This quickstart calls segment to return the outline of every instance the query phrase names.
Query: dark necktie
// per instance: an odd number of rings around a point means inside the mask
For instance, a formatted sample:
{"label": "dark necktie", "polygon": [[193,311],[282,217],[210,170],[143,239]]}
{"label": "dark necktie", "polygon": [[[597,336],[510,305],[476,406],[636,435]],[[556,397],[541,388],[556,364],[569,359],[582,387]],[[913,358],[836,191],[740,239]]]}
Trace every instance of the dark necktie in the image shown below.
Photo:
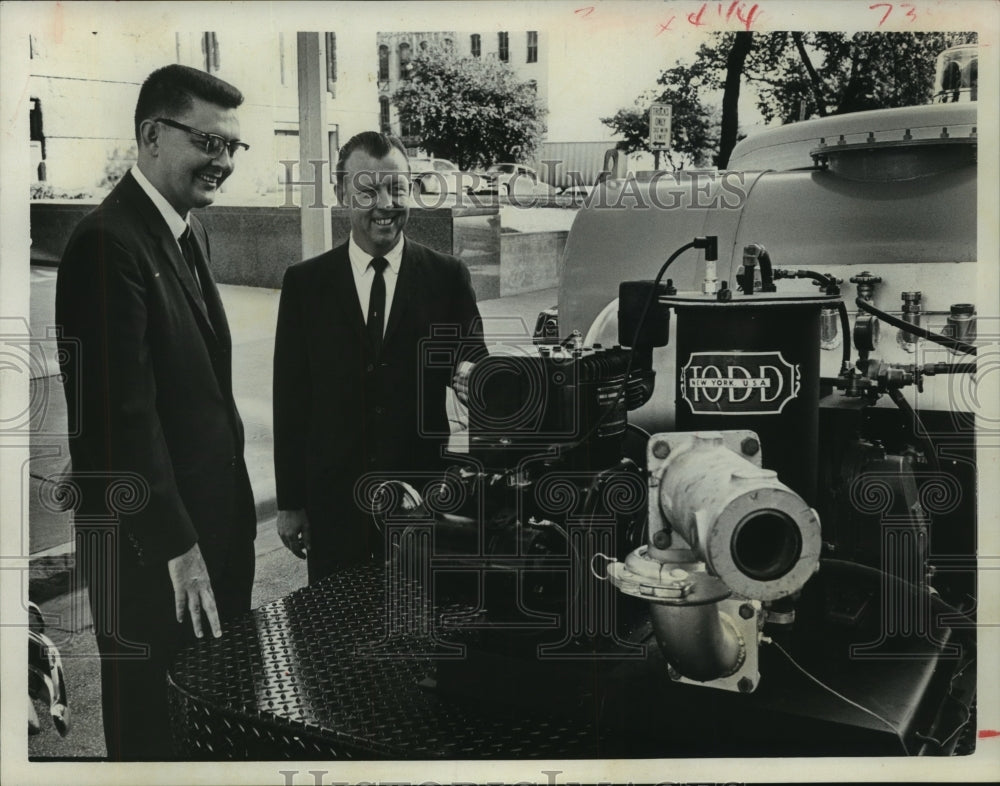
{"label": "dark necktie", "polygon": [[384,276],[384,271],[388,264],[387,260],[381,256],[372,259],[369,265],[374,270],[374,276],[371,288],[367,320],[367,329],[369,338],[373,351],[373,357],[378,358],[381,349],[385,322],[385,308],[386,294]]}
{"label": "dark necktie", "polygon": [[193,233],[189,225],[181,235],[179,242],[182,252],[196,286],[198,293],[203,296],[203,291],[198,272],[198,264],[197,266],[198,254],[194,247],[194,242]]}
{"label": "dark necktie", "polygon": [[196,291],[200,304],[208,318],[211,329],[215,332],[216,337],[228,341],[228,328],[223,307],[217,291],[214,286],[207,262],[195,240],[192,230],[189,226],[179,239],[181,248],[195,284]]}

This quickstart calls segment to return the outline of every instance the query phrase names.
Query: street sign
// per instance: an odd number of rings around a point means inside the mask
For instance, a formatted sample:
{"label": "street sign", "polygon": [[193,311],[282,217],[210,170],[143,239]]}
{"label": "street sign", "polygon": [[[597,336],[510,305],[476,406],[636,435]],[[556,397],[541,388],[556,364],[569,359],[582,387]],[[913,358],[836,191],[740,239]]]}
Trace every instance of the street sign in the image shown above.
{"label": "street sign", "polygon": [[650,106],[649,113],[649,150],[670,150],[672,113],[672,104],[655,103]]}

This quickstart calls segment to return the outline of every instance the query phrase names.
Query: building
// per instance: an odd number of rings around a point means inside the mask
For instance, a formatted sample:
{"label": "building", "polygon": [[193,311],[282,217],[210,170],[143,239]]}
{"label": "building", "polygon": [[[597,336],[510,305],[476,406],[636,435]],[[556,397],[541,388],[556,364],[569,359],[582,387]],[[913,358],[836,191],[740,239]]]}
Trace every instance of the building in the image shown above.
{"label": "building", "polygon": [[[133,33],[116,30],[65,29],[56,40],[50,32],[31,35],[26,44],[30,58],[30,145],[33,176],[38,194],[101,197],[136,159],[132,115],[141,82],[154,69],[170,63],[182,63],[211,72],[241,88],[246,98],[240,113],[241,135],[252,149],[239,157],[237,175],[224,184],[219,204],[288,204],[287,181],[313,181],[313,171],[299,172],[298,32],[243,25],[236,31]],[[345,26],[341,31],[328,31],[320,36],[326,60],[327,159],[335,162],[340,145],[358,131],[380,128],[397,134],[416,152],[420,140],[400,123],[390,97],[410,72],[412,57],[429,46],[450,46],[463,56],[493,58],[508,63],[520,80],[533,83],[544,108],[553,110],[574,96],[575,68],[551,71],[550,34],[540,30],[472,32],[449,30],[417,32],[353,32]],[[564,185],[571,167],[587,172],[587,181],[604,156],[592,132],[552,116],[537,161],[529,161],[551,185]],[[566,163],[558,169],[543,167],[541,162],[557,156]],[[324,177],[333,180],[332,166],[325,164]]]}
{"label": "building", "polygon": [[[379,124],[381,130],[397,134],[414,154],[419,152],[420,137],[402,122],[392,102],[394,92],[411,75],[413,58],[428,47],[449,47],[464,56],[492,58],[508,63],[521,81],[533,83],[543,106],[548,114],[557,99],[569,120],[548,117],[549,132],[544,137],[533,159],[521,162],[534,167],[543,181],[554,187],[579,184],[593,184],[604,165],[605,152],[614,146],[613,132],[597,120],[583,129],[570,105],[581,100],[578,67],[551,68],[550,41],[555,41],[544,31],[532,30],[522,31],[460,32],[444,31],[378,33],[377,37]],[[637,156],[627,157],[630,164]]]}
{"label": "building", "polygon": [[[120,31],[62,30],[58,40],[44,34],[32,35],[27,43],[30,59],[30,138],[33,178],[56,194],[102,196],[135,160],[133,112],[141,83],[149,73],[165,64],[180,63],[206,70],[239,87],[246,99],[240,111],[241,136],[252,148],[241,154],[236,175],[225,184],[219,203],[248,204],[281,201],[290,163],[298,161],[298,93],[297,32],[242,26],[234,33],[224,31],[143,33],[141,37]],[[328,158],[335,161],[341,143],[357,132],[375,127],[378,122],[378,95],[371,66],[372,38],[345,33],[328,32],[321,36],[325,51],[327,75]],[[312,172],[301,176],[294,166],[292,179],[311,180]]]}
{"label": "building", "polygon": [[391,100],[394,92],[409,76],[412,69],[411,60],[421,51],[431,47],[452,47],[459,55],[497,59],[510,65],[520,81],[533,83],[543,106],[547,108],[549,84],[549,61],[546,32],[533,30],[529,31],[505,31],[481,33],[448,31],[379,33],[377,37],[377,70],[379,126],[382,130],[396,134],[410,147],[415,149],[420,141],[401,122]]}

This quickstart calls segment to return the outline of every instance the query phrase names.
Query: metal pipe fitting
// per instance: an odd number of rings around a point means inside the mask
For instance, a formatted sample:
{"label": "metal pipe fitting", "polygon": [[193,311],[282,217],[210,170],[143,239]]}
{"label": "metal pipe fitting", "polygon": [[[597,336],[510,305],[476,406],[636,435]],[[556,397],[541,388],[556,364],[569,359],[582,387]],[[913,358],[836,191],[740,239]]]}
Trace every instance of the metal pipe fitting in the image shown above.
{"label": "metal pipe fitting", "polygon": [[648,543],[608,567],[608,578],[624,593],[648,599],[653,631],[674,678],[743,693],[754,691],[758,682],[758,647],[761,602],[787,597],[801,588],[818,567],[821,543],[818,517],[799,495],[777,480],[776,473],[762,467],[761,443],[755,431],[664,433],[652,435],[647,446],[647,467],[649,476]]}
{"label": "metal pipe fitting", "polygon": [[650,608],[653,629],[663,657],[684,677],[701,682],[727,677],[738,671],[746,659],[746,643],[732,619],[719,611],[717,604],[682,605],[651,603]]}
{"label": "metal pipe fitting", "polygon": [[[918,291],[905,291],[901,293],[902,305],[902,320],[906,323],[917,327],[921,327],[921,307],[922,293]],[[908,352],[914,352],[917,337],[914,333],[901,329],[897,334],[897,344]]]}
{"label": "metal pipe fitting", "polygon": [[[977,336],[976,316],[975,305],[971,303],[957,303],[951,305],[944,333],[957,341],[970,343],[975,341]],[[958,354],[955,350],[951,350],[953,354]]]}
{"label": "metal pipe fitting", "polygon": [[[803,586],[818,567],[821,544],[819,519],[802,498],[778,480],[774,471],[760,467],[761,452],[746,455],[742,447],[750,437],[759,446],[756,435],[749,431],[680,433],[654,435],[650,444],[666,439],[671,448],[664,460],[649,456],[649,470],[658,487],[650,496],[650,536],[668,522],[712,574],[720,578],[734,593],[746,598],[769,601],[792,594]],[[669,554],[650,548],[651,557],[669,560]]]}
{"label": "metal pipe fitting", "polygon": [[865,271],[855,276],[849,277],[849,282],[857,285],[857,297],[870,302],[874,296],[875,285],[882,283],[882,277],[871,274],[869,271]]}

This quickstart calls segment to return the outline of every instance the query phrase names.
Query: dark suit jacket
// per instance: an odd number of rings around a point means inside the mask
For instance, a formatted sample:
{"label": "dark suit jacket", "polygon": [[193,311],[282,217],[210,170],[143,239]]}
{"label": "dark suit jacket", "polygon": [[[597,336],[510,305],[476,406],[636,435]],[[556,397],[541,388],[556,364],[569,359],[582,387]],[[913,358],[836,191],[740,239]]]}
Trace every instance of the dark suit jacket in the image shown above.
{"label": "dark suit jacket", "polygon": [[349,261],[348,244],[288,268],[284,278],[276,333],[274,375],[274,428],[278,508],[307,510],[316,547],[316,535],[338,548],[328,536],[336,529],[348,541],[358,518],[352,495],[355,481],[366,472],[398,473],[434,471],[443,465],[441,451],[450,431],[446,411],[446,388],[460,359],[475,360],[486,353],[470,275],[462,262],[406,239],[380,357],[373,358]]}
{"label": "dark suit jacket", "polygon": [[[122,542],[123,557],[150,566],[161,566],[199,541],[211,574],[213,554],[223,554],[235,540],[255,537],[255,506],[243,454],[245,436],[232,393],[230,334],[217,289],[210,276],[203,282],[204,304],[197,294],[197,285],[164,219],[132,176],[128,173],[99,207],[79,224],[69,242],[59,268],[55,317],[63,332],[65,388],[69,413],[70,447],[74,472],[84,492],[78,515],[108,513],[107,481],[128,472],[147,497],[145,504],[117,505],[127,541]],[[190,222],[204,261],[209,259],[208,238],[195,217]]]}

